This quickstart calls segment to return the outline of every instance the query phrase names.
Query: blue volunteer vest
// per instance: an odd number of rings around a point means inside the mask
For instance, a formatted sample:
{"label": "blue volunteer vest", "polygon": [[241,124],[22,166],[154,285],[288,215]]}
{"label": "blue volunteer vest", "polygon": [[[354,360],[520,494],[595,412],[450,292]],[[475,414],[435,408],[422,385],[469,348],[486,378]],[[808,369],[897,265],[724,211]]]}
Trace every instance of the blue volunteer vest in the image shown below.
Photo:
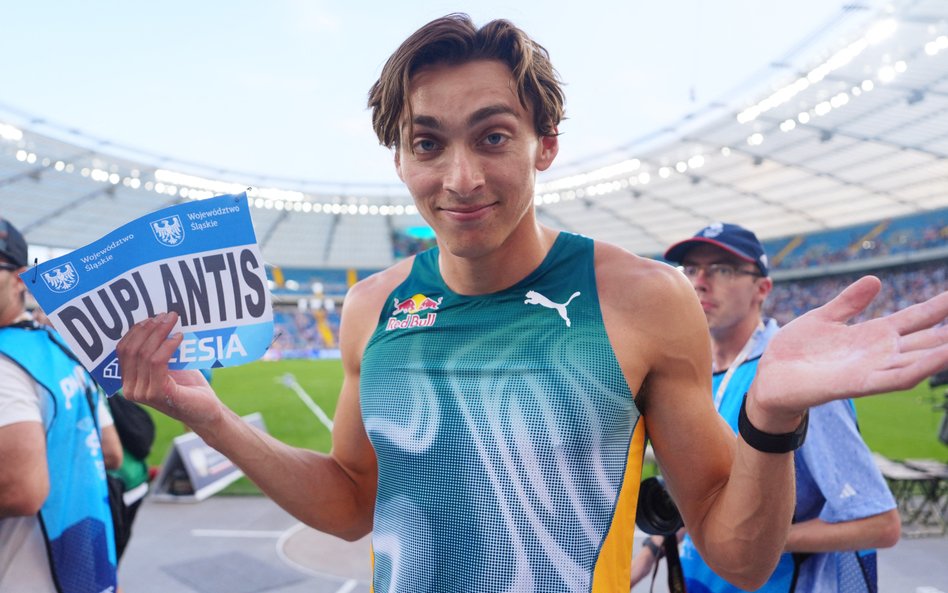
{"label": "blue volunteer vest", "polygon": [[46,401],[44,422],[47,442],[47,460],[50,484],[49,494],[38,515],[45,541],[54,584],[61,593],[96,593],[114,591],[116,584],[116,566],[113,531],[103,459],[95,412],[99,392],[93,380],[78,362],[67,354],[68,349],[54,332],[39,328],[8,327],[0,329],[0,352],[12,360],[44,388]]}

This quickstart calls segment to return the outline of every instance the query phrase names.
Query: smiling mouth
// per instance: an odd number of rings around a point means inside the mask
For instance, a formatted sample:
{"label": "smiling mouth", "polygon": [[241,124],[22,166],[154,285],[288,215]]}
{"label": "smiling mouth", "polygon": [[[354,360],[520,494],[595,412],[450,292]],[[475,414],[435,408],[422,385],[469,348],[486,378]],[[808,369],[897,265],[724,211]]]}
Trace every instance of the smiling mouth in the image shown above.
{"label": "smiling mouth", "polygon": [[497,204],[495,203],[497,202],[484,204],[467,206],[441,207],[440,210],[451,216],[464,219],[467,218],[473,218],[487,211]]}
{"label": "smiling mouth", "polygon": [[442,206],[441,209],[449,212],[466,213],[475,212],[494,205],[497,202],[493,202],[489,203],[464,205],[448,206]]}

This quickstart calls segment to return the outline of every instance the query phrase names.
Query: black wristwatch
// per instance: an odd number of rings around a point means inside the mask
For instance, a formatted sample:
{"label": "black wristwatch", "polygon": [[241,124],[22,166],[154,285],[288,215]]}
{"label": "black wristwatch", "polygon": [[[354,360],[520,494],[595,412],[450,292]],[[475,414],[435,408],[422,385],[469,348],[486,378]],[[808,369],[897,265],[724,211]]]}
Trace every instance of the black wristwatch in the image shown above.
{"label": "black wristwatch", "polygon": [[744,441],[756,450],[767,453],[775,453],[780,454],[794,451],[804,444],[808,425],[808,411],[804,413],[803,418],[797,429],[792,432],[780,434],[773,434],[764,432],[753,426],[746,414],[746,408],[747,394],[745,393],[741,404],[738,421],[739,432]]}

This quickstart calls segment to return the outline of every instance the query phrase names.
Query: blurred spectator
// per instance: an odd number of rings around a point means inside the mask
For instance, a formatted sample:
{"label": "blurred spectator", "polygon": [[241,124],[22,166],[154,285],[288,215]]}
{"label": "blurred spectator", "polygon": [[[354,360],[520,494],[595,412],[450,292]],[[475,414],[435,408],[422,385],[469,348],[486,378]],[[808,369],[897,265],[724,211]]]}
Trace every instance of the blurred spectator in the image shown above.
{"label": "blurred spectator", "polygon": [[0,220],[0,424],[0,593],[79,593],[114,590],[117,581],[113,525],[110,513],[105,471],[107,466],[118,467],[122,460],[121,446],[102,399],[101,391],[54,331],[35,323],[25,310],[25,287],[18,274],[27,267],[27,245],[21,234],[6,220]]}
{"label": "blurred spectator", "polygon": [[108,399],[109,408],[120,440],[123,453],[122,462],[118,468],[110,467],[109,476],[110,498],[116,543],[116,559],[120,560],[131,536],[132,526],[139,507],[148,490],[149,469],[146,461],[155,439],[155,425],[149,413],[140,405],[127,399],[119,392]]}

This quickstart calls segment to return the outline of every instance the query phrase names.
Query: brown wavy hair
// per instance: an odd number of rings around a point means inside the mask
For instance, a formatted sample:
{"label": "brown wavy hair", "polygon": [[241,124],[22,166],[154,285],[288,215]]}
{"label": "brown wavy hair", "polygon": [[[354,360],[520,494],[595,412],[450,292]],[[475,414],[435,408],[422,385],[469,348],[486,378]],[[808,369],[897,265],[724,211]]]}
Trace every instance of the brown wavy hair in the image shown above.
{"label": "brown wavy hair", "polygon": [[373,128],[381,144],[390,148],[398,148],[402,121],[412,122],[412,113],[408,98],[410,79],[422,67],[438,64],[458,65],[479,59],[495,59],[505,63],[511,70],[521,104],[526,109],[532,109],[535,129],[540,137],[557,135],[556,127],[564,117],[565,98],[558,75],[551,63],[546,49],[528,37],[526,33],[507,20],[494,20],[477,29],[468,14],[454,13],[432,21],[419,29],[403,42],[387,61],[378,80],[369,91],[368,105],[372,110]]}

